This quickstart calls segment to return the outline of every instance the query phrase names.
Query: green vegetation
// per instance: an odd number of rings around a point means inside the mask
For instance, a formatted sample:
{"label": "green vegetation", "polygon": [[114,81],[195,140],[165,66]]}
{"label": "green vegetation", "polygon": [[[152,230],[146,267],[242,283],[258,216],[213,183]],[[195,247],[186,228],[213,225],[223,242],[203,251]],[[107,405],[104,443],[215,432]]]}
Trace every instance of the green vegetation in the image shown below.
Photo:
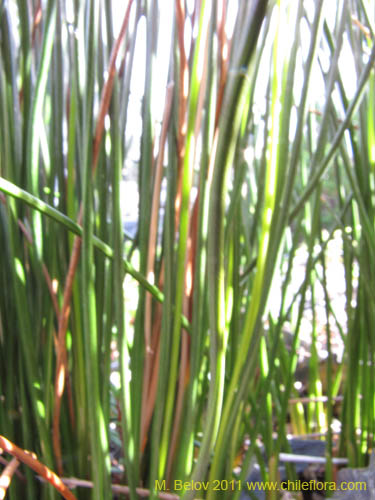
{"label": "green vegetation", "polygon": [[[319,433],[326,442],[326,481],[333,480],[334,423],[339,422],[339,455],[348,457],[350,465],[364,466],[374,442],[375,410],[374,263],[375,253],[375,21],[372,0],[282,0],[165,1],[159,0],[35,2],[4,0],[0,5],[0,435],[30,452],[60,476],[90,480],[93,488],[77,487],[79,481],[69,483],[76,498],[110,499],[115,481],[127,486],[131,499],[138,498],[137,488],[148,489],[150,498],[158,498],[157,484],[172,488],[176,481],[245,481],[255,452],[267,479],[276,479],[279,453],[288,449],[287,435]],[[10,499],[59,498],[54,488],[39,481],[29,467],[21,467],[27,486],[15,475],[7,492]],[[307,308],[311,313],[307,387],[308,405],[299,400],[295,380]],[[346,316],[339,316],[329,289],[329,248],[338,243]],[[239,497],[240,491],[207,491],[206,498]],[[343,363],[337,366],[333,331],[344,346]],[[295,290],[296,261],[304,248],[306,258]],[[323,334],[327,352],[324,378],[319,353]],[[129,214],[136,214],[136,234],[127,234]],[[265,465],[257,447],[258,437],[263,441],[269,461]],[[317,312],[318,290],[323,290],[323,321]],[[187,499],[194,498],[194,491],[176,492]],[[335,404],[338,395],[344,396],[339,408]]]}

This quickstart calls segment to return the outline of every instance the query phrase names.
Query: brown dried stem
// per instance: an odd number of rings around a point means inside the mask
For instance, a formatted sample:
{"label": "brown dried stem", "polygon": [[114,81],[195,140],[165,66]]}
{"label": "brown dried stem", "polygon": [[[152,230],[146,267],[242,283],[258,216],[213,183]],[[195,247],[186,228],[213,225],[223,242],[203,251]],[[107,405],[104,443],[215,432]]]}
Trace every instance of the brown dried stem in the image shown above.
{"label": "brown dried stem", "polygon": [[17,459],[18,461],[22,462],[35,471],[39,475],[52,485],[66,500],[77,500],[75,496],[54,472],[42,463],[34,456],[25,450],[20,448],[0,434],[0,447]]}

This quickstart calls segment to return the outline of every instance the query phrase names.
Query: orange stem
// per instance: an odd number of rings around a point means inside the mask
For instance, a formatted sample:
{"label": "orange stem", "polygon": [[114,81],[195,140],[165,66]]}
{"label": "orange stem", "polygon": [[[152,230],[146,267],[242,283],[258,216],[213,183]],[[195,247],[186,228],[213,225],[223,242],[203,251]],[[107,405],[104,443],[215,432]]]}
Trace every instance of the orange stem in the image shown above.
{"label": "orange stem", "polygon": [[38,460],[28,452],[20,448],[0,434],[0,447],[17,459],[25,464],[32,469],[49,483],[67,500],[77,500],[75,496],[54,472]]}

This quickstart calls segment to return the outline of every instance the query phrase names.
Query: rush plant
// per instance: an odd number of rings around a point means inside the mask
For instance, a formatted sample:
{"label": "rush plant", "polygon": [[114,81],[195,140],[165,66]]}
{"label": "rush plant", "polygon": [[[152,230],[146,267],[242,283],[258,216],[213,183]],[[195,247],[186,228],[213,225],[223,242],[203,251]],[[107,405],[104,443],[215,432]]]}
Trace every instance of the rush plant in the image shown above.
{"label": "rush plant", "polygon": [[[374,11],[371,0],[220,0],[34,1],[3,0],[0,8],[0,432],[6,451],[50,478],[40,462],[64,479],[76,498],[111,499],[117,490],[135,498],[196,498],[189,485],[207,485],[206,498],[238,497],[256,453],[265,478],[276,479],[279,453],[288,450],[287,434],[303,435],[317,433],[327,441],[326,479],[332,478],[334,398],[344,396],[339,412],[341,453],[353,465],[364,465],[374,440],[374,292],[375,138]],[[57,498],[56,489],[45,485],[25,466],[20,480],[14,473],[19,463],[12,462],[0,484],[0,498]],[[346,316],[339,318],[328,289],[328,247],[340,237]],[[294,383],[306,307],[311,311],[311,334],[307,389],[308,406],[299,398]],[[318,337],[324,333],[327,353],[326,371],[332,373],[334,364],[333,329],[344,344],[344,363],[322,387]],[[295,259],[302,247],[308,251],[299,286],[295,291]],[[318,284],[324,291],[324,323],[317,319]],[[262,440],[267,456],[266,464],[258,450],[258,437]],[[38,456],[29,460],[13,444]],[[286,326],[293,332],[289,344],[285,339]]]}

